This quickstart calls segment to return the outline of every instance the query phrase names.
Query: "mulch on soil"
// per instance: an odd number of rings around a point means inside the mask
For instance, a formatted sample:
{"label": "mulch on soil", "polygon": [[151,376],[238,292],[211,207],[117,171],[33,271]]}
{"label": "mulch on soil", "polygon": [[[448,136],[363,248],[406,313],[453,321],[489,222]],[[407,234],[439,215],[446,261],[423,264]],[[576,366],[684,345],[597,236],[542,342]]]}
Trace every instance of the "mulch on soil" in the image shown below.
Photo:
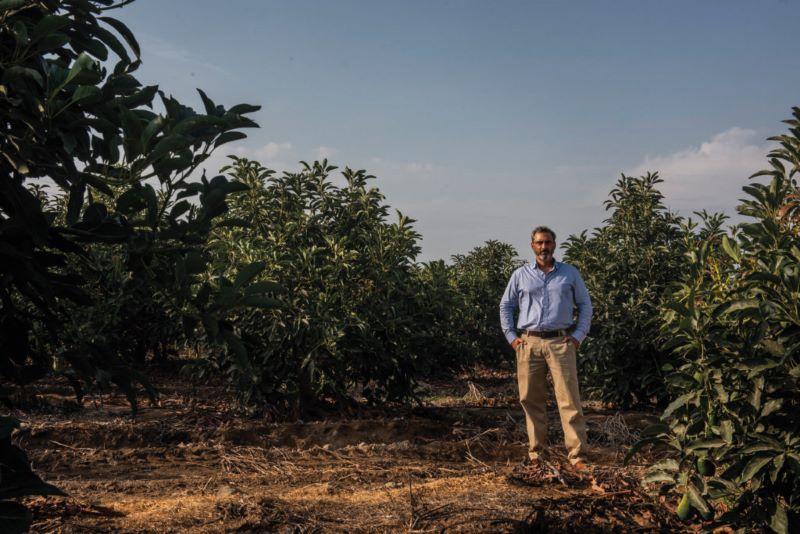
{"label": "mulch on soil", "polygon": [[515,382],[511,373],[477,372],[457,380],[424,385],[422,406],[375,410],[305,422],[275,422],[236,414],[222,388],[190,385],[171,375],[157,382],[163,396],[159,406],[144,406],[134,420],[122,396],[112,394],[90,398],[80,410],[55,386],[41,388],[28,410],[15,412],[25,425],[14,439],[27,450],[36,470],[48,481],[67,491],[68,497],[28,498],[36,532],[323,532],[436,531],[477,532],[560,532],[579,529],[591,532],[649,532],[690,530],[639,483],[643,466],[622,467],[621,462],[644,416],[587,408],[592,455],[590,471],[574,473],[560,451],[562,436],[556,410],[550,407],[552,454],[547,464],[519,468],[527,443],[521,411],[515,397]]}

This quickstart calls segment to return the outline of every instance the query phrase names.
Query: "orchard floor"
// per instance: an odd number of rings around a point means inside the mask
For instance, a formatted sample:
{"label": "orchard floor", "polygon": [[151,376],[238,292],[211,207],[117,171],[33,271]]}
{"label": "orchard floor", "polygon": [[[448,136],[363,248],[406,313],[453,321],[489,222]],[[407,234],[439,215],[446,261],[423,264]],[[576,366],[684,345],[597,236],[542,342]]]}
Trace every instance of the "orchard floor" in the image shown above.
{"label": "orchard floor", "polygon": [[82,409],[71,408],[65,387],[40,386],[27,410],[13,412],[24,424],[14,440],[27,450],[34,467],[43,478],[69,493],[68,497],[33,497],[25,500],[34,514],[34,532],[651,532],[688,530],[676,521],[670,500],[651,496],[639,485],[642,465],[622,466],[624,454],[644,422],[644,414],[614,412],[587,405],[592,465],[591,473],[576,477],[565,464],[560,427],[553,405],[550,409],[554,467],[543,472],[521,472],[516,466],[525,455],[526,443],[522,413],[515,396],[515,382],[511,372],[476,371],[450,381],[422,384],[422,402],[412,407],[372,410],[307,422],[271,423],[233,413],[222,388],[192,385],[169,376],[156,381],[162,395],[159,406],[143,405],[134,420],[123,396],[111,395],[86,398]]}

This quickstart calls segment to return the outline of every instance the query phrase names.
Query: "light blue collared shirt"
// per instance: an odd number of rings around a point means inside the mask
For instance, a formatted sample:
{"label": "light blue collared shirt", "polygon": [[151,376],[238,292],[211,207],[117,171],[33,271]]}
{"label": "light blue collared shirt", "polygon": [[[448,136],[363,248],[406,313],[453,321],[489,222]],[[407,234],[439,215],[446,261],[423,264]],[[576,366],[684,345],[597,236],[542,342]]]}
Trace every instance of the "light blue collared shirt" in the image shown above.
{"label": "light blue collared shirt", "polygon": [[[569,328],[573,326],[573,316],[574,308],[578,309],[578,316],[574,331],[571,335],[581,343],[589,332],[592,313],[592,306],[588,291],[577,269],[571,265],[556,261],[553,270],[546,274],[534,263],[522,266],[513,273],[500,303],[500,321],[505,336],[510,343],[517,338],[517,330],[549,331]],[[513,324],[513,311],[518,308],[519,314],[516,329]]]}

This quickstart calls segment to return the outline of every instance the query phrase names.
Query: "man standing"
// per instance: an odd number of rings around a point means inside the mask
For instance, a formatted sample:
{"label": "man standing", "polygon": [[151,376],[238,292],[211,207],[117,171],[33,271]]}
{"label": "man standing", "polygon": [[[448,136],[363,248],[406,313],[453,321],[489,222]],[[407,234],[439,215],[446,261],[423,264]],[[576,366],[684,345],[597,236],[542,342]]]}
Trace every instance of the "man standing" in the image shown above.
{"label": "man standing", "polygon": [[[586,469],[587,438],[579,391],[576,362],[576,350],[589,331],[592,309],[589,293],[577,269],[571,265],[555,261],[553,254],[556,247],[556,234],[546,226],[539,226],[531,233],[531,247],[535,255],[535,262],[518,268],[512,275],[500,303],[500,316],[503,332],[516,353],[518,384],[521,404],[524,410],[529,441],[529,457],[533,462],[541,459],[547,445],[546,376],[548,367],[552,378],[570,463],[578,470]],[[517,325],[512,324],[514,309],[520,310]],[[577,322],[572,320],[577,307]]]}

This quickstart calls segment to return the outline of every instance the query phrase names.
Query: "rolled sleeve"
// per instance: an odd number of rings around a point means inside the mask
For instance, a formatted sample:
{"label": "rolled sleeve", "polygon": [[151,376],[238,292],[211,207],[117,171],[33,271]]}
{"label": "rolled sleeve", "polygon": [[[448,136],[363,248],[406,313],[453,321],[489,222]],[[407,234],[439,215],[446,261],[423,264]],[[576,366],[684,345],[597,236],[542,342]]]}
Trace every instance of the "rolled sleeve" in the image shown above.
{"label": "rolled sleeve", "polygon": [[572,336],[581,343],[585,339],[589,332],[590,328],[593,310],[589,293],[582,278],[576,271],[576,276],[574,288],[574,292],[575,304],[578,310],[577,324]]}
{"label": "rolled sleeve", "polygon": [[500,321],[503,333],[510,344],[517,338],[517,333],[514,324],[513,314],[518,306],[518,294],[517,273],[513,274],[501,299],[499,307],[500,315]]}

